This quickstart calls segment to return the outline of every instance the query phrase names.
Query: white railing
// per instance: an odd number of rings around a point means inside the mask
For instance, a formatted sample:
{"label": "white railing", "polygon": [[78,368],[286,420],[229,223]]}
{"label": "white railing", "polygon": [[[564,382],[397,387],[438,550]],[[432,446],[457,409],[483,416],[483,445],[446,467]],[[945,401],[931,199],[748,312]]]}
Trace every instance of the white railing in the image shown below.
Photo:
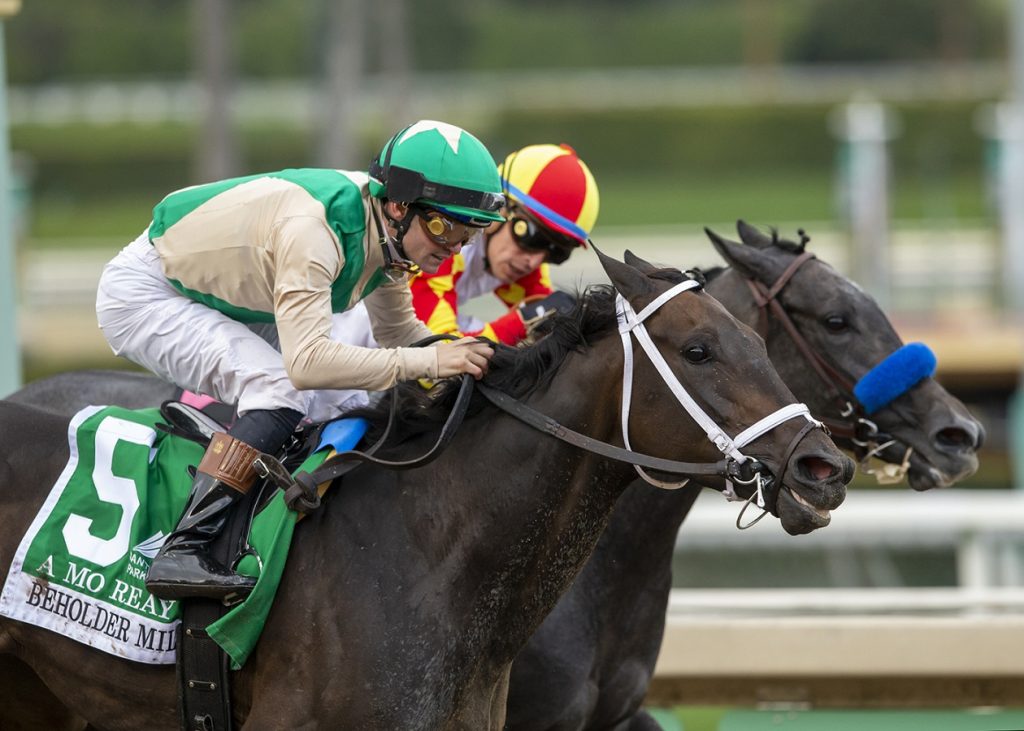
{"label": "white railing", "polygon": [[818,552],[838,547],[872,549],[930,547],[948,547],[955,552],[960,587],[1024,586],[1024,569],[1021,558],[1024,537],[1024,490],[971,490],[949,489],[917,493],[908,490],[877,492],[851,491],[845,503],[832,513],[831,525],[805,536],[789,537],[776,520],[766,518],[751,529],[739,531],[733,527],[739,504],[732,504],[711,493],[703,494],[687,518],[677,540],[677,549],[706,548],[762,553],[773,549]]}
{"label": "white railing", "polygon": [[676,589],[671,592],[668,613],[672,618],[699,617],[758,618],[816,616],[885,616],[889,615],[964,616],[1024,615],[1024,587],[981,588],[944,587],[940,588],[780,589]]}
{"label": "white railing", "polygon": [[[842,66],[780,66],[761,72],[746,67],[606,68],[420,73],[404,77],[385,74],[366,75],[359,90],[358,112],[367,120],[376,120],[396,95],[403,95],[406,106],[422,117],[437,113],[491,115],[503,109],[634,109],[646,107],[697,107],[712,104],[742,106],[773,104],[844,103],[868,87],[879,100],[990,99],[1003,94],[1007,83],[1005,68],[997,62],[950,65],[894,64]],[[190,122],[201,118],[203,93],[195,81],[97,82],[12,87],[10,91],[10,116],[14,124]],[[242,120],[272,120],[309,125],[322,105],[322,88],[303,79],[272,81],[244,79],[237,84],[232,100],[232,112]]]}
{"label": "white railing", "polygon": [[980,491],[951,489],[924,493],[855,491],[835,512],[830,526],[806,536],[788,537],[774,519],[767,519],[743,533],[731,526],[738,507],[708,493],[702,496],[681,529],[676,550],[713,549],[717,552],[742,551],[758,562],[771,562],[773,550],[812,552],[840,549],[898,550],[925,547],[948,547],[955,552],[960,586],[937,588],[675,589],[671,595],[652,699],[712,703],[756,703],[765,698],[827,705],[902,704],[910,697],[915,705],[1003,705],[1024,699],[1019,684],[1024,675],[1024,580],[1020,558],[1024,535],[1024,491]]}

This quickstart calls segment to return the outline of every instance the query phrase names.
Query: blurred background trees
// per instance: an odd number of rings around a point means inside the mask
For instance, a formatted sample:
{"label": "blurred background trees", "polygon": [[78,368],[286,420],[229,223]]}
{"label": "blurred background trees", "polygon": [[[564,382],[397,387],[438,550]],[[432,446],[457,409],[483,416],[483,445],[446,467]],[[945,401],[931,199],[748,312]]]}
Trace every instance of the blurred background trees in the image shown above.
{"label": "blurred background trees", "polygon": [[[538,139],[571,139],[609,188],[601,224],[709,222],[731,219],[743,200],[753,198],[747,215],[778,220],[826,220],[836,215],[829,183],[837,146],[826,121],[831,108],[859,89],[884,98],[899,114],[901,133],[891,145],[901,182],[894,203],[896,218],[984,216],[985,143],[975,124],[979,105],[1001,96],[1007,3],[994,1],[793,0],[786,3],[733,0],[594,2],[578,0],[434,0],[430,3],[306,0],[89,1],[28,2],[9,24],[9,73],[13,96],[13,145],[31,165],[34,201],[72,204],[102,196],[113,208],[101,235],[125,230],[115,214],[185,184],[224,175],[300,164],[363,167],[387,132],[415,116],[436,116],[462,123],[483,138],[497,154]],[[788,181],[791,196],[770,195],[763,206],[748,191],[765,179]],[[40,231],[56,233],[64,226],[58,206]],[[214,7],[226,14],[218,27]]]}

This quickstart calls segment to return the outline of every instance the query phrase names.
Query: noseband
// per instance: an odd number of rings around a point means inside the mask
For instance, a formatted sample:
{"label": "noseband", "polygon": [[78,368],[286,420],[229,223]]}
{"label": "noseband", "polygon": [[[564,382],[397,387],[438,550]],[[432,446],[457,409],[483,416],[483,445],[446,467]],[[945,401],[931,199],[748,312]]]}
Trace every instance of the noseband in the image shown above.
{"label": "noseband", "polygon": [[913,448],[908,446],[900,464],[887,464],[881,469],[870,467],[869,460],[898,442],[894,437],[881,431],[876,423],[870,418],[855,394],[856,384],[840,372],[809,344],[799,331],[777,297],[802,265],[815,257],[813,253],[804,251],[794,259],[770,287],[752,278],[744,277],[758,307],[759,317],[757,332],[767,341],[769,316],[773,316],[784,328],[805,359],[825,384],[832,387],[837,394],[839,412],[844,421],[822,418],[821,421],[833,436],[848,439],[862,451],[860,466],[861,472],[875,476],[880,485],[899,482],[907,472]]}

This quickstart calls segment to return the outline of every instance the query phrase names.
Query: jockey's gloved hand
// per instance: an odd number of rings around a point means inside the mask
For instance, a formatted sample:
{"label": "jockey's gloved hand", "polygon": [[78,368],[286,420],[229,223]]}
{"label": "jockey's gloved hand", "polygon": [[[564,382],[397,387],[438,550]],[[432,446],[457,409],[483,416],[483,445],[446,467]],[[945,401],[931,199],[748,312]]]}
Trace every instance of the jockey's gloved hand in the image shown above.
{"label": "jockey's gloved hand", "polygon": [[519,314],[528,329],[534,323],[552,316],[556,313],[566,314],[574,308],[576,303],[575,297],[567,292],[561,291],[555,291],[550,294],[542,297],[531,298],[523,301],[518,307]]}

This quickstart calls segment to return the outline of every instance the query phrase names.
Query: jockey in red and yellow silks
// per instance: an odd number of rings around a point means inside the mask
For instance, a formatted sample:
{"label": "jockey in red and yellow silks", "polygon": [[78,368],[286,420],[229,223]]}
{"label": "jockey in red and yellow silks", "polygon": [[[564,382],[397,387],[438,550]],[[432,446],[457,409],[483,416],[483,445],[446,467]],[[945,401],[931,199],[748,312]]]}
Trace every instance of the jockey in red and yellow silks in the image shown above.
{"label": "jockey in red and yellow silks", "polygon": [[[511,283],[505,283],[487,271],[483,249],[487,244],[485,237],[477,236],[463,251],[446,261],[435,274],[418,274],[410,283],[415,313],[434,333],[447,333],[486,337],[497,342],[514,345],[526,336],[527,332],[518,307],[526,300],[544,298],[552,293],[548,265],[544,263],[524,276]],[[510,309],[499,317],[487,323],[459,313],[459,303],[491,291]]]}
{"label": "jockey in red and yellow silks", "polygon": [[[512,346],[527,336],[527,323],[550,310],[571,309],[574,300],[567,293],[552,291],[548,263],[562,264],[577,247],[585,247],[599,209],[599,190],[589,169],[568,145],[530,145],[510,154],[499,168],[507,203],[507,222],[495,223],[473,238],[463,251],[445,262],[434,274],[419,273],[410,283],[416,315],[434,332],[483,336]],[[509,311],[488,323],[459,312],[459,304],[491,291],[507,305]]]}

